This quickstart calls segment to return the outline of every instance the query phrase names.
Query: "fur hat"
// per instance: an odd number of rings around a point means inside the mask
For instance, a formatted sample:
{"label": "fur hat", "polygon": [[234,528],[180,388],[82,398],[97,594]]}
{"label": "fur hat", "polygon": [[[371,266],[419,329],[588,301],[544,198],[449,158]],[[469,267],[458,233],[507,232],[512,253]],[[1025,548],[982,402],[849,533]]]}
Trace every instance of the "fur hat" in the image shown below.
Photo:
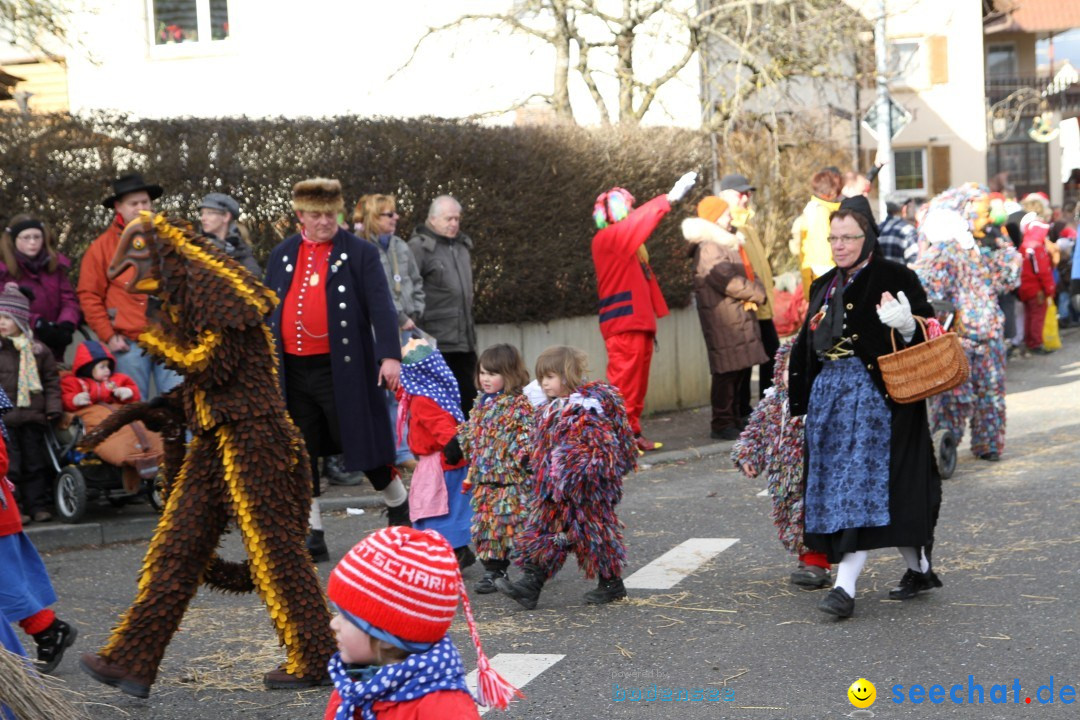
{"label": "fur hat", "polygon": [[313,178],[300,181],[293,186],[293,195],[292,204],[295,211],[340,213],[344,211],[344,200],[340,181],[335,179],[321,178]]}

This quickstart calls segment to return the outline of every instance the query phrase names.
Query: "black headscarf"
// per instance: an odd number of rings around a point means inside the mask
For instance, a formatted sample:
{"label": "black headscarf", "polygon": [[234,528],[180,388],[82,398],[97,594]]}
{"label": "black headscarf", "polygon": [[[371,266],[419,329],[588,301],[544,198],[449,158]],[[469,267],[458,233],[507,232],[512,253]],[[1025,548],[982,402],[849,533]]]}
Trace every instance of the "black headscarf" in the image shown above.
{"label": "black headscarf", "polygon": [[864,195],[843,199],[838,210],[847,210],[859,214],[867,221],[868,227],[860,254],[850,269],[837,268],[837,274],[834,280],[835,289],[831,297],[825,296],[825,313],[819,322],[817,328],[812,330],[813,347],[816,353],[822,354],[834,347],[843,338],[844,311],[843,290],[849,278],[848,274],[863,264],[877,248],[877,227],[869,202]]}

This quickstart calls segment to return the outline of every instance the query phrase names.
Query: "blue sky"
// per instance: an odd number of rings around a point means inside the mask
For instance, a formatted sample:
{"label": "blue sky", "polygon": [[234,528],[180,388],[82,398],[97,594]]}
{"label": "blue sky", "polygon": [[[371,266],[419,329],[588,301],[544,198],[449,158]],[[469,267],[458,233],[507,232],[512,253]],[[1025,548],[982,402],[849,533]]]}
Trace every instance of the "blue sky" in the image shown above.
{"label": "blue sky", "polygon": [[[1080,29],[1074,29],[1061,34],[1054,38],[1055,64],[1067,58],[1074,67],[1080,68]],[[1046,64],[1048,59],[1047,51],[1049,45],[1048,41],[1042,41],[1037,44],[1036,52],[1038,64]]]}

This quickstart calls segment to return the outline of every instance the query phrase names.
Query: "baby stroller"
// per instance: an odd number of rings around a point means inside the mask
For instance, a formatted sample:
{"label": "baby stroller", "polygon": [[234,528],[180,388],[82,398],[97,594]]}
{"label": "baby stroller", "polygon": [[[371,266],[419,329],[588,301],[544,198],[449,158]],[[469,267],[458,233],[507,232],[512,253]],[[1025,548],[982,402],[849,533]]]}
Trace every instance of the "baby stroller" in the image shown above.
{"label": "baby stroller", "polygon": [[[154,510],[160,512],[163,505],[160,446],[155,453],[150,433],[139,422],[128,425],[134,435],[133,448],[137,451],[124,460],[123,466],[107,461],[96,452],[85,453],[76,449],[86,433],[84,422],[79,416],[64,412],[62,423],[57,427],[50,425],[46,433],[46,449],[56,474],[54,485],[55,509],[64,522],[76,523],[82,520],[91,501],[121,507],[144,495]],[[106,406],[96,406],[110,412]]]}
{"label": "baby stroller", "polygon": [[[949,429],[942,429],[932,434],[932,440],[939,471],[942,479],[949,479],[954,473],[956,468],[958,455],[958,441],[955,435]],[[954,304],[948,301],[932,301],[935,315],[943,330],[947,332],[955,329],[956,312]],[[930,418],[930,426],[934,425],[933,418]]]}

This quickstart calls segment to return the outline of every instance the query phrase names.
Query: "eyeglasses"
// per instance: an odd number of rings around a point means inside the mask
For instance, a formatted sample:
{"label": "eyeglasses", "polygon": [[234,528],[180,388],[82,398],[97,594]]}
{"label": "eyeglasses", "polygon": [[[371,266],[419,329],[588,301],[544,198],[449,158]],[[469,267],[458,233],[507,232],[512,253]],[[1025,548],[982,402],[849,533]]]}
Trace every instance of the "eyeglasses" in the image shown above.
{"label": "eyeglasses", "polygon": [[845,246],[849,246],[853,245],[858,241],[865,238],[865,234],[859,235],[848,235],[836,236],[830,235],[827,239],[830,245],[841,244]]}
{"label": "eyeglasses", "polygon": [[396,211],[393,211],[389,212],[385,212],[379,213],[379,216],[384,217],[390,218],[393,217],[398,217],[399,215]]}

